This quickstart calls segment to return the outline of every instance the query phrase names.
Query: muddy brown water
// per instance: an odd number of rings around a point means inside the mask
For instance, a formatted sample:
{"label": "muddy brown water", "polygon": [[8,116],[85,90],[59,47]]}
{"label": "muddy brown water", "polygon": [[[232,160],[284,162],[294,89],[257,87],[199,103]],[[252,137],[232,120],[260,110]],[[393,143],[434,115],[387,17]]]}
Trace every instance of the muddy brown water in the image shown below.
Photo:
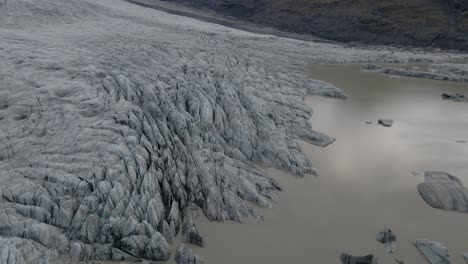
{"label": "muddy brown water", "polygon": [[[301,142],[302,149],[313,162],[321,175],[298,178],[285,172],[268,169],[278,180],[284,189],[277,204],[271,209],[262,210],[265,221],[247,220],[245,224],[229,223],[211,223],[204,219],[198,219],[199,227],[206,240],[206,248],[194,248],[209,264],[268,263],[339,263],[339,256],[342,251],[358,255],[371,253],[376,255],[381,263],[395,263],[394,258],[401,258],[407,263],[426,263],[425,259],[411,244],[417,238],[426,238],[443,242],[449,247],[452,263],[464,263],[460,254],[468,251],[468,214],[444,211],[431,208],[420,197],[416,188],[417,184],[423,181],[423,176],[414,176],[412,172],[422,173],[427,170],[440,170],[452,173],[468,185],[468,144],[459,144],[456,140],[468,140],[468,103],[458,103],[441,100],[441,92],[468,94],[468,84],[463,84],[411,78],[391,79],[383,75],[361,71],[358,65],[312,66],[311,75],[315,78],[330,82],[344,90],[350,97],[346,100],[340,100],[309,96],[305,101],[315,109],[312,119],[313,128],[336,137],[336,142],[324,149]],[[375,241],[376,232],[388,225],[398,237],[397,254],[385,255],[383,246]],[[377,118],[389,118],[395,121],[391,129],[377,125]],[[370,120],[374,124],[365,124]]]}

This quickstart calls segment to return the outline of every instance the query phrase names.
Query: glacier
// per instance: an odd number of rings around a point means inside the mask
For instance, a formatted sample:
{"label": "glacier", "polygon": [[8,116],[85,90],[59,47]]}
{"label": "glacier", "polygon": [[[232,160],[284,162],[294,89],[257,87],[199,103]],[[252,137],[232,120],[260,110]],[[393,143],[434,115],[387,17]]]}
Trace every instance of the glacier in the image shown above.
{"label": "glacier", "polygon": [[314,130],[309,120],[313,112],[302,100],[308,95],[345,98],[345,93],[332,85],[309,77],[307,66],[311,64],[440,61],[461,56],[453,53],[418,51],[387,47],[371,47],[312,42],[250,33],[146,8],[119,0],[1,0],[0,8],[0,264],[39,263],[71,263],[91,260],[164,261],[169,259],[179,233],[184,243],[206,246],[194,220],[199,212],[212,221],[241,221],[247,217],[261,218],[256,206],[268,208],[274,204],[282,187],[257,165],[287,170],[298,176],[317,174],[310,160],[301,152],[297,139],[322,147],[334,142],[334,138]]}

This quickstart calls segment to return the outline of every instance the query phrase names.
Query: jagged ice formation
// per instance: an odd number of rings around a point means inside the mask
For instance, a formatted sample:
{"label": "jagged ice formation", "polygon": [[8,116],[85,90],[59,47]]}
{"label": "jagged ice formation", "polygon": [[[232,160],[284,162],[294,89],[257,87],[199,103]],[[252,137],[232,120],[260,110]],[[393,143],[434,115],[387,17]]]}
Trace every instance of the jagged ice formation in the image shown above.
{"label": "jagged ice formation", "polygon": [[311,162],[304,156],[295,140],[300,139],[319,146],[330,144],[333,138],[312,130],[309,121],[312,111],[302,102],[305,95],[344,97],[343,93],[332,85],[307,78],[306,65],[312,63],[401,61],[446,58],[450,55],[353,48],[256,35],[136,6],[117,0],[18,0],[0,2],[0,263],[60,263],[83,260],[167,260],[170,256],[171,243],[180,231],[184,241],[203,246],[204,242],[194,222],[194,211],[199,210],[212,221],[241,220],[248,216],[259,217],[252,204],[270,208],[280,189],[276,181],[256,168],[255,163],[288,170],[299,176],[314,172]]}

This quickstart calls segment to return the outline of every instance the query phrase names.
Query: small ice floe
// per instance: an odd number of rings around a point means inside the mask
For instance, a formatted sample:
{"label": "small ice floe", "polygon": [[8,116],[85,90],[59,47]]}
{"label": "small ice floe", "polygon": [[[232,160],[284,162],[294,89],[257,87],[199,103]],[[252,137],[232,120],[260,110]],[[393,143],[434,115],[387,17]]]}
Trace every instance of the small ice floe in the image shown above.
{"label": "small ice floe", "polygon": [[396,249],[396,236],[392,231],[392,230],[388,228],[384,228],[384,229],[380,231],[377,235],[376,240],[381,243],[385,245],[385,253],[390,254],[390,253],[394,253]]}
{"label": "small ice floe", "polygon": [[393,124],[393,120],[389,119],[379,119],[378,122],[378,124],[383,126],[386,127],[391,127]]}
{"label": "small ice floe", "polygon": [[468,264],[468,253],[463,253],[463,258]]}
{"label": "small ice floe", "polygon": [[466,213],[468,213],[468,189],[464,187],[460,179],[455,176],[445,172],[431,171],[427,171],[425,174],[425,181],[418,184],[417,189],[424,201],[429,205],[434,208],[451,211],[456,211]]}
{"label": "small ice floe", "polygon": [[340,258],[341,262],[341,264],[377,264],[377,260],[375,256],[371,254],[363,256],[354,256],[350,254],[342,253]]}
{"label": "small ice floe", "polygon": [[414,244],[417,249],[422,253],[431,264],[449,264],[451,263],[447,247],[443,244],[439,242],[425,239],[419,239],[421,240],[416,240]]}
{"label": "small ice floe", "polygon": [[457,94],[451,94],[443,93],[441,96],[441,97],[443,100],[447,100],[457,102],[467,102],[468,100],[468,98],[461,94],[455,93]]}

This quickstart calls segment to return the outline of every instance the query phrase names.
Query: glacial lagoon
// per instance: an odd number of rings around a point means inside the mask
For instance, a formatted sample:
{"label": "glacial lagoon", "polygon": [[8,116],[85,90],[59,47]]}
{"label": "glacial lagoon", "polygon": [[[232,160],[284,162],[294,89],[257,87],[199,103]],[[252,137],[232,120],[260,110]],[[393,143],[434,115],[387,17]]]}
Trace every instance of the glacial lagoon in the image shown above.
{"label": "glacial lagoon", "polygon": [[[265,169],[276,178],[283,188],[280,198],[273,208],[262,210],[264,221],[249,219],[243,224],[231,223],[211,223],[203,218],[199,218],[199,229],[206,239],[206,247],[202,249],[194,247],[194,251],[201,254],[208,263],[338,263],[340,253],[345,252],[356,255],[375,254],[380,263],[396,263],[394,258],[402,259],[407,263],[426,263],[424,258],[412,244],[415,239],[425,238],[442,242],[448,247],[452,262],[456,264],[464,263],[461,254],[468,251],[468,214],[444,211],[432,208],[423,201],[416,189],[417,184],[424,181],[423,171],[436,170],[449,172],[468,184],[468,170],[465,158],[468,152],[468,144],[456,142],[468,139],[468,103],[459,103],[442,100],[441,93],[468,93],[468,84],[409,78],[395,78],[375,73],[362,71],[359,65],[317,65],[310,68],[311,78],[327,81],[344,90],[348,97],[347,101],[314,96],[307,97],[306,101],[315,111],[311,119],[312,128],[337,138],[333,144],[324,149],[301,142],[301,146],[319,173],[318,177],[310,175],[299,178],[282,171]],[[375,236],[382,227],[390,227],[398,237],[396,254],[385,254],[383,245],[375,241]],[[387,128],[376,124],[379,118],[394,119],[393,127]]]}

